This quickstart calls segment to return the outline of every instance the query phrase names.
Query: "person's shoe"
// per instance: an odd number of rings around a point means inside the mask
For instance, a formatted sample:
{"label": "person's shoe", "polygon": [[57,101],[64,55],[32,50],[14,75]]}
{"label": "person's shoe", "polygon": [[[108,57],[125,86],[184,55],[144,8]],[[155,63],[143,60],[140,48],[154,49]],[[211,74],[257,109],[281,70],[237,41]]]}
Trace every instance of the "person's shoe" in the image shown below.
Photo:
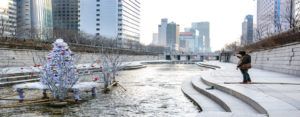
{"label": "person's shoe", "polygon": [[246,81],[249,83],[251,83],[251,80]]}
{"label": "person's shoe", "polygon": [[247,82],[240,82],[240,84],[247,84]]}

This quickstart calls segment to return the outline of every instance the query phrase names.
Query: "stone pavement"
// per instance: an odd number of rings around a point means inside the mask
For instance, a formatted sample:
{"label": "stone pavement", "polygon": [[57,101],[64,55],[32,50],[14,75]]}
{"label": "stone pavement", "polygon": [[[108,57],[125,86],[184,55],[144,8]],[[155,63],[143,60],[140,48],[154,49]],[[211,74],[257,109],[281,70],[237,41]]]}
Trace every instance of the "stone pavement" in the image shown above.
{"label": "stone pavement", "polygon": [[[300,117],[300,77],[298,76],[289,75],[280,73],[263,70],[253,68],[248,71],[252,80],[253,84],[225,84],[224,82],[242,82],[242,76],[240,72],[236,70],[236,65],[231,63],[222,63],[215,61],[211,62],[202,62],[198,64],[211,65],[222,67],[220,69],[212,70],[203,73],[201,77],[203,82],[208,85],[213,86],[217,89],[232,95],[236,97],[250,105],[261,114],[266,114],[272,117],[284,117],[282,116],[291,117]],[[283,82],[285,84],[279,84]],[[218,97],[221,99],[222,101],[222,97]],[[261,84],[254,84],[259,83]]]}

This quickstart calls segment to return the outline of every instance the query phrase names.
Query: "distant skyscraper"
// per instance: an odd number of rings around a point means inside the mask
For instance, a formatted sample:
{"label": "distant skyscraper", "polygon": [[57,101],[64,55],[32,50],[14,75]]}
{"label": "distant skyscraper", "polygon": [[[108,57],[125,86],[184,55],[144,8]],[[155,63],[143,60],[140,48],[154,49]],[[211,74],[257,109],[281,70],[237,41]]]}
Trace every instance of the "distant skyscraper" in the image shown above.
{"label": "distant skyscraper", "polygon": [[158,27],[158,33],[159,45],[162,46],[167,46],[167,34],[166,36],[167,32],[168,19],[161,19],[161,23]]}
{"label": "distant skyscraper", "polygon": [[153,37],[152,44],[154,45],[158,45],[159,43],[158,37],[158,33],[153,33]]}
{"label": "distant skyscraper", "polygon": [[257,0],[257,29],[259,38],[264,38],[273,34],[274,34],[285,31],[290,28],[288,18],[292,17],[293,19],[295,10],[294,7],[290,7],[291,5],[294,6],[295,2],[294,4],[295,0],[292,0],[292,5],[291,3],[291,0]]}
{"label": "distant skyscraper", "polygon": [[52,6],[52,0],[18,0],[17,3],[17,8],[18,6],[17,13],[17,31],[18,35],[22,38],[29,38],[46,39],[52,36],[53,29]]}
{"label": "distant skyscraper", "polygon": [[79,15],[80,11],[79,10],[80,0],[52,0],[53,18],[53,22],[54,34],[56,33],[60,33],[65,31],[69,31],[76,32],[76,34],[79,29]]}
{"label": "distant skyscraper", "polygon": [[257,34],[257,27],[256,26],[258,25],[254,24],[253,25],[253,42],[255,42],[259,41]]}
{"label": "distant skyscraper", "polygon": [[294,2],[294,13],[295,11],[294,15],[295,14],[294,18],[295,16],[295,21],[299,21],[294,23],[296,23],[296,26],[300,26],[300,21],[299,23],[300,19],[300,0],[293,0]]}
{"label": "distant skyscraper", "polygon": [[139,0],[81,0],[80,7],[80,30],[87,33],[94,35],[99,35],[104,36],[110,38],[115,38],[119,40],[123,43],[127,40],[129,40],[139,42],[140,38],[140,4]]}
{"label": "distant skyscraper", "polygon": [[189,32],[193,33],[193,35],[192,39],[189,39],[191,43],[189,43],[189,47],[191,52],[198,52],[199,50],[199,43],[198,45],[199,41],[199,31],[197,29],[191,28],[185,28],[185,32]]}
{"label": "distant skyscraper", "polygon": [[254,36],[253,25],[253,15],[247,15],[245,18],[243,23],[242,24],[242,34],[241,45],[247,45],[253,43]]}
{"label": "distant skyscraper", "polygon": [[195,41],[194,34],[193,32],[180,32],[180,38],[179,36],[180,40],[180,48],[181,48],[188,52],[194,52],[194,45]]}
{"label": "distant skyscraper", "polygon": [[180,28],[179,25],[173,22],[172,22],[168,24],[167,27],[167,45],[169,49],[170,47],[170,50],[174,51],[178,51],[179,49],[180,42],[179,37],[179,32]]}
{"label": "distant skyscraper", "polygon": [[16,12],[17,14],[16,8],[17,8],[16,4],[16,0],[0,0],[2,1],[0,5],[0,37],[2,36],[6,36],[11,37],[15,36],[16,28],[16,16],[17,18]]}
{"label": "distant skyscraper", "polygon": [[209,22],[199,22],[195,23],[192,23],[192,28],[193,28],[199,31],[199,34],[198,43],[197,43],[199,48],[199,52],[211,52],[210,41],[210,26]]}
{"label": "distant skyscraper", "polygon": [[246,45],[247,35],[247,23],[248,22],[244,21],[242,23],[242,33],[240,45]]}

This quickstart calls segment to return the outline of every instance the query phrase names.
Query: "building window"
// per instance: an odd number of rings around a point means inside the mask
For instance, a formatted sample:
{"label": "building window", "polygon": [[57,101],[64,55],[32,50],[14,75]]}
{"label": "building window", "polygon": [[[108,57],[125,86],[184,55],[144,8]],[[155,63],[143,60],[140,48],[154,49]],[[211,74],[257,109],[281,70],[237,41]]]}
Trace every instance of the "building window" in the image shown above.
{"label": "building window", "polygon": [[97,36],[101,35],[99,34],[101,33],[96,33]]}
{"label": "building window", "polygon": [[100,9],[95,10],[98,11],[100,11]]}
{"label": "building window", "polygon": [[97,0],[97,2],[100,2],[100,0]]}
{"label": "building window", "polygon": [[95,24],[98,26],[100,26],[100,23]]}
{"label": "building window", "polygon": [[100,31],[100,28],[95,29],[98,31]]}
{"label": "building window", "polygon": [[100,21],[99,17],[97,20],[96,18],[96,21]]}
{"label": "building window", "polygon": [[99,5],[101,4],[97,4],[97,7],[101,6]]}
{"label": "building window", "polygon": [[96,14],[96,16],[100,16],[100,14]]}

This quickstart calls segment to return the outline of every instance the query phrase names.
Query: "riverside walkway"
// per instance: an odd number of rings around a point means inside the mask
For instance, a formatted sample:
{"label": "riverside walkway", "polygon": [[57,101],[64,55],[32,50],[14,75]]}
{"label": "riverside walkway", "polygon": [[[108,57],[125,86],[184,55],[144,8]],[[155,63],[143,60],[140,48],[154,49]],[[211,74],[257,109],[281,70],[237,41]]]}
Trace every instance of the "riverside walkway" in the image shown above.
{"label": "riverside walkway", "polygon": [[[199,116],[200,117],[247,117],[261,117],[265,116],[272,117],[300,117],[300,77],[269,71],[252,68],[253,69],[248,70],[252,80],[252,83],[248,84],[239,84],[242,80],[242,76],[240,72],[236,70],[236,65],[231,63],[222,63],[215,61],[211,62],[205,62],[197,63],[199,66],[212,68],[216,70],[204,71],[199,77],[187,79],[182,85],[182,89],[184,93],[200,106],[202,111]],[[209,101],[203,100],[203,97],[207,97],[210,99]],[[212,102],[214,103],[207,103]]]}

